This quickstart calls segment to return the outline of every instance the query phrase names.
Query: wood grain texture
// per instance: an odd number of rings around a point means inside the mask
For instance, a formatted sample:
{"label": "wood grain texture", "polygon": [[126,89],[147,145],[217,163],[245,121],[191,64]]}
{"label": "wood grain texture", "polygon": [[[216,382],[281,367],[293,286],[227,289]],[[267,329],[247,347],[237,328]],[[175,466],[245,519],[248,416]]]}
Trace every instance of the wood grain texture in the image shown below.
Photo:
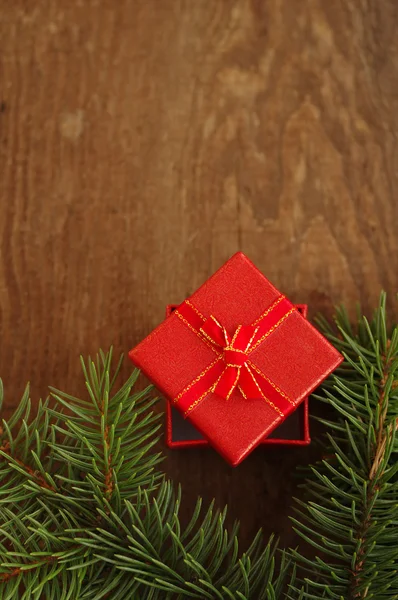
{"label": "wood grain texture", "polygon": [[[367,310],[375,304],[381,287],[390,292],[389,305],[392,310],[398,285],[397,197],[398,175],[398,6],[395,0],[123,0],[45,0],[4,2],[0,2],[0,199],[0,370],[6,387],[6,414],[16,404],[26,381],[30,379],[35,402],[50,383],[74,393],[83,390],[77,357],[114,344],[116,352],[128,350],[162,320],[166,303],[179,303],[234,252],[241,248],[295,302],[309,302],[312,315],[319,310],[330,313],[334,304],[343,300],[353,315],[357,299]],[[230,519],[240,517],[244,541],[260,526],[281,533],[285,543],[294,542],[287,516],[294,487],[293,467],[308,460],[310,450],[263,449],[233,471],[208,449],[167,454],[166,471],[184,485],[187,515],[197,494],[230,504]]]}

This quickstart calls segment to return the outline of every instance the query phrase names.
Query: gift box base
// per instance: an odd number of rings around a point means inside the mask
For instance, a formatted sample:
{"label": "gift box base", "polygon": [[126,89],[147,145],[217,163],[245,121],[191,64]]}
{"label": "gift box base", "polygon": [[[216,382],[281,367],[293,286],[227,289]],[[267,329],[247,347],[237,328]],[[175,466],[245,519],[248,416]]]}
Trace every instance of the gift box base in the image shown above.
{"label": "gift box base", "polygon": [[[311,440],[309,426],[309,403],[307,397],[300,406],[275,430],[266,438],[261,443],[261,445],[285,445],[304,446],[310,444]],[[168,447],[173,449],[203,446],[209,446],[209,442],[196,429],[190,422],[182,416],[180,412],[167,401],[166,406],[166,433],[165,440]],[[295,307],[306,317],[307,315],[307,305],[302,304]],[[168,305],[166,309],[166,316],[170,315],[177,305]]]}
{"label": "gift box base", "polygon": [[[284,422],[265,439],[261,443],[261,445],[287,445],[304,446],[310,444],[309,422],[308,399],[306,399]],[[167,402],[166,407],[166,443],[168,447],[173,449],[202,446],[209,446],[208,442],[195,428],[188,420],[184,419],[180,412]]]}

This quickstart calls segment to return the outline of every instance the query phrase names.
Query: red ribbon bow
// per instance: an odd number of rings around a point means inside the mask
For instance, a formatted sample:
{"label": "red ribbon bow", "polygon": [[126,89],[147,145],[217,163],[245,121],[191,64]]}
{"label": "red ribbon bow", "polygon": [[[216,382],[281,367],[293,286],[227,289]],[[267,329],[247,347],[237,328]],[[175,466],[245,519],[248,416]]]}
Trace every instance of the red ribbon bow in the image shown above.
{"label": "red ribbon bow", "polygon": [[247,388],[247,374],[252,378],[250,367],[248,363],[249,351],[259,327],[251,325],[247,326],[239,325],[231,339],[225,328],[212,316],[205,321],[200,331],[209,341],[223,350],[222,356],[224,364],[224,370],[215,385],[212,391],[223,398],[228,400],[234,389],[239,385],[242,389]]}
{"label": "red ribbon bow", "polygon": [[244,397],[252,399],[261,398],[274,408],[279,415],[284,416],[291,412],[295,403],[270,378],[265,375],[251,359],[252,352],[291,314],[295,311],[294,307],[284,296],[280,296],[252,325],[239,325],[231,338],[225,327],[224,328],[214,316],[205,317],[187,300],[180,305],[174,313],[179,318],[204,342],[216,353],[217,357],[192,381],[178,395],[174,401],[185,416],[192,410],[211,392],[228,400],[234,390],[238,388]]}

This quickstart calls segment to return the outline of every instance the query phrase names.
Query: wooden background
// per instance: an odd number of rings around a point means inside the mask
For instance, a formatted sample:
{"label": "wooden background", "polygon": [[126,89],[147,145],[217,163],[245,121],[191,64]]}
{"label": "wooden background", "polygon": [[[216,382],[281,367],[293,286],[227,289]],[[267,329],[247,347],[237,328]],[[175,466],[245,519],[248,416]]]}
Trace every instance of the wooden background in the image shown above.
{"label": "wooden background", "polygon": [[[359,299],[367,311],[376,303],[381,287],[390,292],[389,307],[394,312],[394,295],[398,288],[397,194],[398,176],[398,4],[393,0],[59,0],[0,1],[0,26],[0,242],[0,369],[6,389],[5,416],[16,404],[28,379],[35,403],[50,383],[73,393],[83,389],[77,357],[113,345],[117,353],[126,351],[162,320],[166,302],[178,303],[238,249],[243,250],[295,302],[309,302],[312,316],[318,309],[330,314],[334,304],[344,300],[352,314]],[[242,538],[246,542],[260,525],[281,534],[285,543],[295,542],[287,517],[295,485],[294,464],[307,462],[312,449],[288,450],[260,449],[235,471],[209,450],[168,453],[165,467],[169,475],[184,485],[184,514],[188,514],[197,495],[230,505],[230,522],[237,516],[242,522]]]}

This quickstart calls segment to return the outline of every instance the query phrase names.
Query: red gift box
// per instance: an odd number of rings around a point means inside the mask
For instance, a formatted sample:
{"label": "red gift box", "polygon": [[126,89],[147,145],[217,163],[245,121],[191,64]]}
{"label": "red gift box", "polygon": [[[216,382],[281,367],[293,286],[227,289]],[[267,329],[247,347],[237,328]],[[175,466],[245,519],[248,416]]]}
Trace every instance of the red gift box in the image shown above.
{"label": "red gift box", "polygon": [[[272,432],[269,436],[262,440],[261,445],[287,445],[302,446],[309,445],[311,441],[310,435],[309,418],[309,401],[307,396],[295,412],[291,413],[283,423]],[[172,449],[192,448],[199,446],[209,446],[209,442],[196,430],[192,424],[179,413],[177,409],[173,407],[171,402],[166,399],[165,424],[165,441],[167,446]],[[306,319],[308,308],[306,304],[295,304],[296,308]],[[179,306],[177,305],[168,305],[166,308],[166,319]]]}
{"label": "red gift box", "polygon": [[129,353],[130,358],[155,384],[164,395],[172,400],[173,404],[204,436],[217,451],[232,465],[237,465],[299,405],[342,360],[342,356],[263,275],[243,253],[239,252],[230,259],[173,313]]}

